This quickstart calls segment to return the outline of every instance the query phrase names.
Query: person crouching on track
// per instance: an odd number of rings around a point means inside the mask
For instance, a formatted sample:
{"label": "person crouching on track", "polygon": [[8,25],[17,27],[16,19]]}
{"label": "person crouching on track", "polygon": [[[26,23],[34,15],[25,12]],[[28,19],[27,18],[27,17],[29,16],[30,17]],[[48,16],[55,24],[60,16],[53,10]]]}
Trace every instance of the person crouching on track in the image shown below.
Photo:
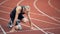
{"label": "person crouching on track", "polygon": [[[12,28],[10,32],[13,32],[17,30],[15,29],[20,29],[21,31],[22,27],[20,23],[21,21],[24,22],[29,21],[30,27],[31,29],[32,26],[30,18],[30,7],[28,6],[17,6],[17,8],[16,6],[10,14],[10,21],[8,25],[8,27]],[[27,15],[27,19],[24,15],[23,17],[24,14]]]}

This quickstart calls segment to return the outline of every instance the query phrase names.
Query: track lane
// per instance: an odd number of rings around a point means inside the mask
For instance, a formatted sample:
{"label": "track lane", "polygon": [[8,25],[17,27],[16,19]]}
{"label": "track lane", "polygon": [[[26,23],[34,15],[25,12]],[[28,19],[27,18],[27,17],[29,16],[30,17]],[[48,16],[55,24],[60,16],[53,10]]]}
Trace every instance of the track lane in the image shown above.
{"label": "track lane", "polygon": [[[35,9],[34,8],[34,10],[35,10]],[[39,17],[40,17],[40,16],[39,15]],[[39,22],[38,21],[38,23],[39,23]]]}
{"label": "track lane", "polygon": [[48,0],[45,1],[45,0],[40,1],[42,0],[38,0],[36,4],[39,9],[47,14],[51,16],[59,17],[60,19],[59,13],[60,15],[59,11],[58,13],[54,8],[51,8],[48,4]]}
{"label": "track lane", "polygon": [[10,0],[8,1],[3,4],[2,5],[14,8],[20,0]]}
{"label": "track lane", "polygon": [[[51,5],[55,7],[54,10],[56,7],[59,11],[60,8],[59,5],[60,7],[60,0],[50,0]],[[53,7],[52,6],[52,8],[53,8]]]}
{"label": "track lane", "polygon": [[5,0],[0,0],[0,3],[4,1]]}

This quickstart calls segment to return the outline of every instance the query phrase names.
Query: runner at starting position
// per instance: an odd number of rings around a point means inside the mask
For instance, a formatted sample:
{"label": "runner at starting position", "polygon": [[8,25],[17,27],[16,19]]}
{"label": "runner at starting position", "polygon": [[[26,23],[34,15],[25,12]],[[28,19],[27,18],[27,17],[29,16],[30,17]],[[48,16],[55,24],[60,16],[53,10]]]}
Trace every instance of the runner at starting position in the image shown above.
{"label": "runner at starting position", "polygon": [[[17,5],[10,14],[10,20],[8,26],[8,27],[12,28],[10,32],[13,32],[17,30],[15,29],[20,29],[21,31],[22,28],[20,22],[24,22],[24,23],[28,21],[29,21],[30,27],[31,29],[32,26],[30,18],[30,6],[21,6]],[[27,19],[25,16],[23,15],[27,15]]]}

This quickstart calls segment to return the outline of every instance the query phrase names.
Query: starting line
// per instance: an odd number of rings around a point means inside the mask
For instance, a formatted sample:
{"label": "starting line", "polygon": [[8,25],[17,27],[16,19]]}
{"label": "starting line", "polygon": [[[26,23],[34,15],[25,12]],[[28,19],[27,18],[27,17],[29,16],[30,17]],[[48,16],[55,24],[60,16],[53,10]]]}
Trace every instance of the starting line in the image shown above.
{"label": "starting line", "polygon": [[[21,31],[16,31],[19,32],[25,32],[30,31],[34,31],[39,30],[35,27],[32,27],[34,28],[30,30],[27,30],[23,31],[25,30]],[[22,25],[26,27],[30,28],[30,26],[26,25],[21,23],[21,25]],[[5,32],[8,33],[14,33],[12,32]]]}
{"label": "starting line", "polygon": [[[16,31],[19,32],[25,32],[30,31],[34,31],[39,30],[37,28],[33,27],[33,29],[29,30],[27,30],[23,31],[25,30],[21,31]],[[11,33],[15,33],[13,32],[5,32],[4,27],[3,29],[1,25],[0,24],[1,31],[2,29],[3,34]],[[21,23],[21,25],[22,25],[29,28],[31,26],[26,25]]]}

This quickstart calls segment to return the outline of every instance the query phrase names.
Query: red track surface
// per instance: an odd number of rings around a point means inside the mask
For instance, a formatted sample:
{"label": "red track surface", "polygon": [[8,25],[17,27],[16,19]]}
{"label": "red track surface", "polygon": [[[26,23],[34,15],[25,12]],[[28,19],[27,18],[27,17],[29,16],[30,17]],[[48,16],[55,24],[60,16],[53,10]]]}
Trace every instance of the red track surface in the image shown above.
{"label": "red track surface", "polygon": [[[50,33],[54,33],[54,34],[60,34],[60,0],[37,0],[37,1],[36,0],[23,0],[20,4],[20,5],[29,5],[31,7],[31,17],[32,19],[31,19],[32,22],[45,31],[44,31],[49,33],[50,32]],[[5,31],[7,32],[11,30],[7,28],[8,21],[7,20],[9,20],[10,17],[9,17],[9,14],[12,10],[20,0],[7,0],[7,1],[6,0],[0,0],[0,25],[2,25],[3,28],[4,28]],[[44,32],[41,31],[41,30],[31,30],[29,29],[30,28],[22,25],[23,29],[22,31],[19,31],[19,32],[7,33],[7,34],[44,34]],[[47,16],[43,14],[41,12],[43,12],[48,15],[48,16]],[[0,33],[2,34],[1,29],[0,29]],[[35,6],[34,3],[36,1]],[[53,17],[53,19],[51,18],[50,17]],[[41,12],[38,11],[41,10]],[[6,1],[5,3],[4,1]],[[2,3],[3,1],[4,3]],[[49,18],[48,16],[50,16]],[[29,24],[26,24],[29,25]],[[37,8],[39,8],[37,9]],[[40,9],[38,10],[38,9]],[[37,8],[36,8],[37,7]],[[6,20],[5,20],[6,19]],[[57,20],[57,21],[56,20]],[[28,30],[28,31],[27,31]]]}

